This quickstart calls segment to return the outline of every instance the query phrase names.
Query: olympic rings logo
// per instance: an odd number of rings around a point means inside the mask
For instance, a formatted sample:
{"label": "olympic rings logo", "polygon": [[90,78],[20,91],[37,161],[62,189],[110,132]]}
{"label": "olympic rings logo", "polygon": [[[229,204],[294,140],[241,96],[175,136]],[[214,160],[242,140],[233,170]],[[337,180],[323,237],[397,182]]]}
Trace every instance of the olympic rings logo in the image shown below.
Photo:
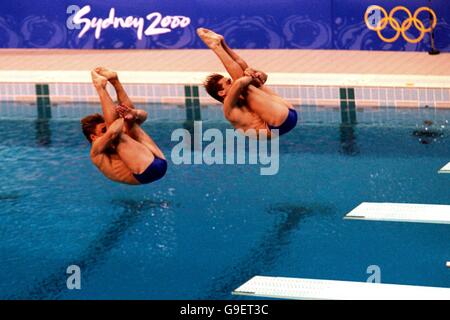
{"label": "olympic rings logo", "polygon": [[[386,42],[391,43],[397,40],[402,35],[405,40],[410,43],[418,43],[424,38],[425,34],[432,31],[436,27],[437,19],[435,12],[431,8],[423,7],[418,8],[413,15],[405,6],[398,6],[392,9],[388,15],[386,10],[382,7],[377,5],[372,5],[367,8],[364,17],[365,23],[370,30],[376,31],[380,39]],[[418,15],[423,12],[428,12],[432,18],[432,23],[430,20],[430,25],[427,29],[423,22],[418,19]],[[392,29],[396,31],[396,34],[391,38],[387,38],[383,36],[382,31],[387,27],[388,23]],[[376,25],[369,23],[369,15],[374,11],[380,13],[384,16],[380,19],[376,19]],[[411,28],[413,24],[416,29],[420,31],[420,35],[415,39],[408,36],[406,32]],[[394,16],[398,11],[402,11],[406,13],[408,17],[401,24]]]}

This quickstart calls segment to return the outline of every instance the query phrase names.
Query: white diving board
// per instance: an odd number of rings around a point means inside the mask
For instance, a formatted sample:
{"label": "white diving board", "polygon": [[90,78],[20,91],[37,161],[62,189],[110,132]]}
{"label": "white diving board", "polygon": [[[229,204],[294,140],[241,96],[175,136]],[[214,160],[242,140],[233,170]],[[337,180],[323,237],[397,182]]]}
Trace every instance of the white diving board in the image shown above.
{"label": "white diving board", "polygon": [[306,299],[310,300],[314,299],[327,300],[450,300],[450,288],[432,287],[388,284],[346,281],[305,279],[297,278],[255,276],[247,282],[231,293],[237,295],[272,298],[294,299],[297,300]]}
{"label": "white diving board", "polygon": [[363,202],[344,217],[344,219],[369,220],[378,221],[414,222],[420,223],[450,224],[450,205],[411,204],[409,203],[379,203]]}
{"label": "white diving board", "polygon": [[450,162],[448,163],[437,172],[439,173],[450,173]]}

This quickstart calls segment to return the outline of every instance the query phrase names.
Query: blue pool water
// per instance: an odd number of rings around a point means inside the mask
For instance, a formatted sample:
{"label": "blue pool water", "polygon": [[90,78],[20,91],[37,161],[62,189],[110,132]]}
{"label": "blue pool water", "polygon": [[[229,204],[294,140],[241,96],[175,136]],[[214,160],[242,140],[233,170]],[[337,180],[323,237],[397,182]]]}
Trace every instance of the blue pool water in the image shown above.
{"label": "blue pool water", "polygon": [[[432,111],[424,115],[415,110],[403,110],[381,120],[375,116],[354,126],[342,126],[337,122],[322,120],[304,121],[292,132],[282,137],[280,143],[280,170],[276,176],[260,176],[258,166],[196,165],[170,165],[167,176],[162,181],[147,186],[131,187],[107,181],[90,162],[88,146],[75,119],[42,121],[0,118],[0,299],[67,299],[236,299],[230,292],[254,275],[263,275],[365,281],[368,277],[366,270],[370,264],[381,267],[381,282],[390,283],[450,287],[450,271],[445,268],[445,261],[450,260],[450,225],[436,225],[342,220],[343,216],[362,201],[450,204],[450,175],[438,175],[437,170],[450,161],[450,133],[445,120],[450,118],[444,111]],[[151,120],[144,126],[168,156],[175,143],[170,140],[171,131],[187,125],[182,121]],[[80,266],[82,290],[68,290],[66,268],[73,264]],[[429,118],[433,118],[436,136],[421,138],[413,134]],[[204,121],[203,127],[225,129],[230,127],[223,120]],[[333,110],[333,117],[338,118],[339,111]]]}

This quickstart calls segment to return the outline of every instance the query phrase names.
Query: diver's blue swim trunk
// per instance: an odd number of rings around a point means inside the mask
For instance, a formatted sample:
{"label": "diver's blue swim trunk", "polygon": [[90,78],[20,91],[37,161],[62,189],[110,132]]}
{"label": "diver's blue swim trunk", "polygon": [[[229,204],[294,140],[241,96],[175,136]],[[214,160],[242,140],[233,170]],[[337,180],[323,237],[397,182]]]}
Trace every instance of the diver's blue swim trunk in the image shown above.
{"label": "diver's blue swim trunk", "polygon": [[279,136],[280,136],[292,130],[296,126],[298,118],[296,110],[292,109],[289,109],[288,117],[286,119],[280,126],[274,127],[276,126],[272,126],[268,125],[270,130],[277,129],[279,130]]}
{"label": "diver's blue swim trunk", "polygon": [[159,158],[155,156],[155,157],[154,161],[150,164],[144,172],[140,174],[133,174],[136,179],[142,184],[147,184],[153,182],[162,178],[165,174],[167,170],[167,161],[163,159]]}

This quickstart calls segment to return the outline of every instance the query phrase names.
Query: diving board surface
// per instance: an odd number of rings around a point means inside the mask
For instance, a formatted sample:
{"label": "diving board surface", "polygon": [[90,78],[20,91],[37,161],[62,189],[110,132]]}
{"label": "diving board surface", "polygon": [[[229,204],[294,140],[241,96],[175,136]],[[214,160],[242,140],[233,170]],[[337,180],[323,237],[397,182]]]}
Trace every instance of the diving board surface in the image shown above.
{"label": "diving board surface", "polygon": [[450,288],[431,287],[374,283],[345,281],[308,279],[298,278],[256,276],[235,290],[232,294],[237,295],[254,296],[272,298],[297,299],[295,300],[306,299],[347,300],[450,300]]}
{"label": "diving board surface", "polygon": [[439,173],[450,173],[450,162],[448,163],[437,172]]}
{"label": "diving board surface", "polygon": [[363,202],[344,217],[346,219],[366,220],[383,221],[411,222],[422,223],[450,224],[450,205],[413,204],[407,203],[379,203]]}

